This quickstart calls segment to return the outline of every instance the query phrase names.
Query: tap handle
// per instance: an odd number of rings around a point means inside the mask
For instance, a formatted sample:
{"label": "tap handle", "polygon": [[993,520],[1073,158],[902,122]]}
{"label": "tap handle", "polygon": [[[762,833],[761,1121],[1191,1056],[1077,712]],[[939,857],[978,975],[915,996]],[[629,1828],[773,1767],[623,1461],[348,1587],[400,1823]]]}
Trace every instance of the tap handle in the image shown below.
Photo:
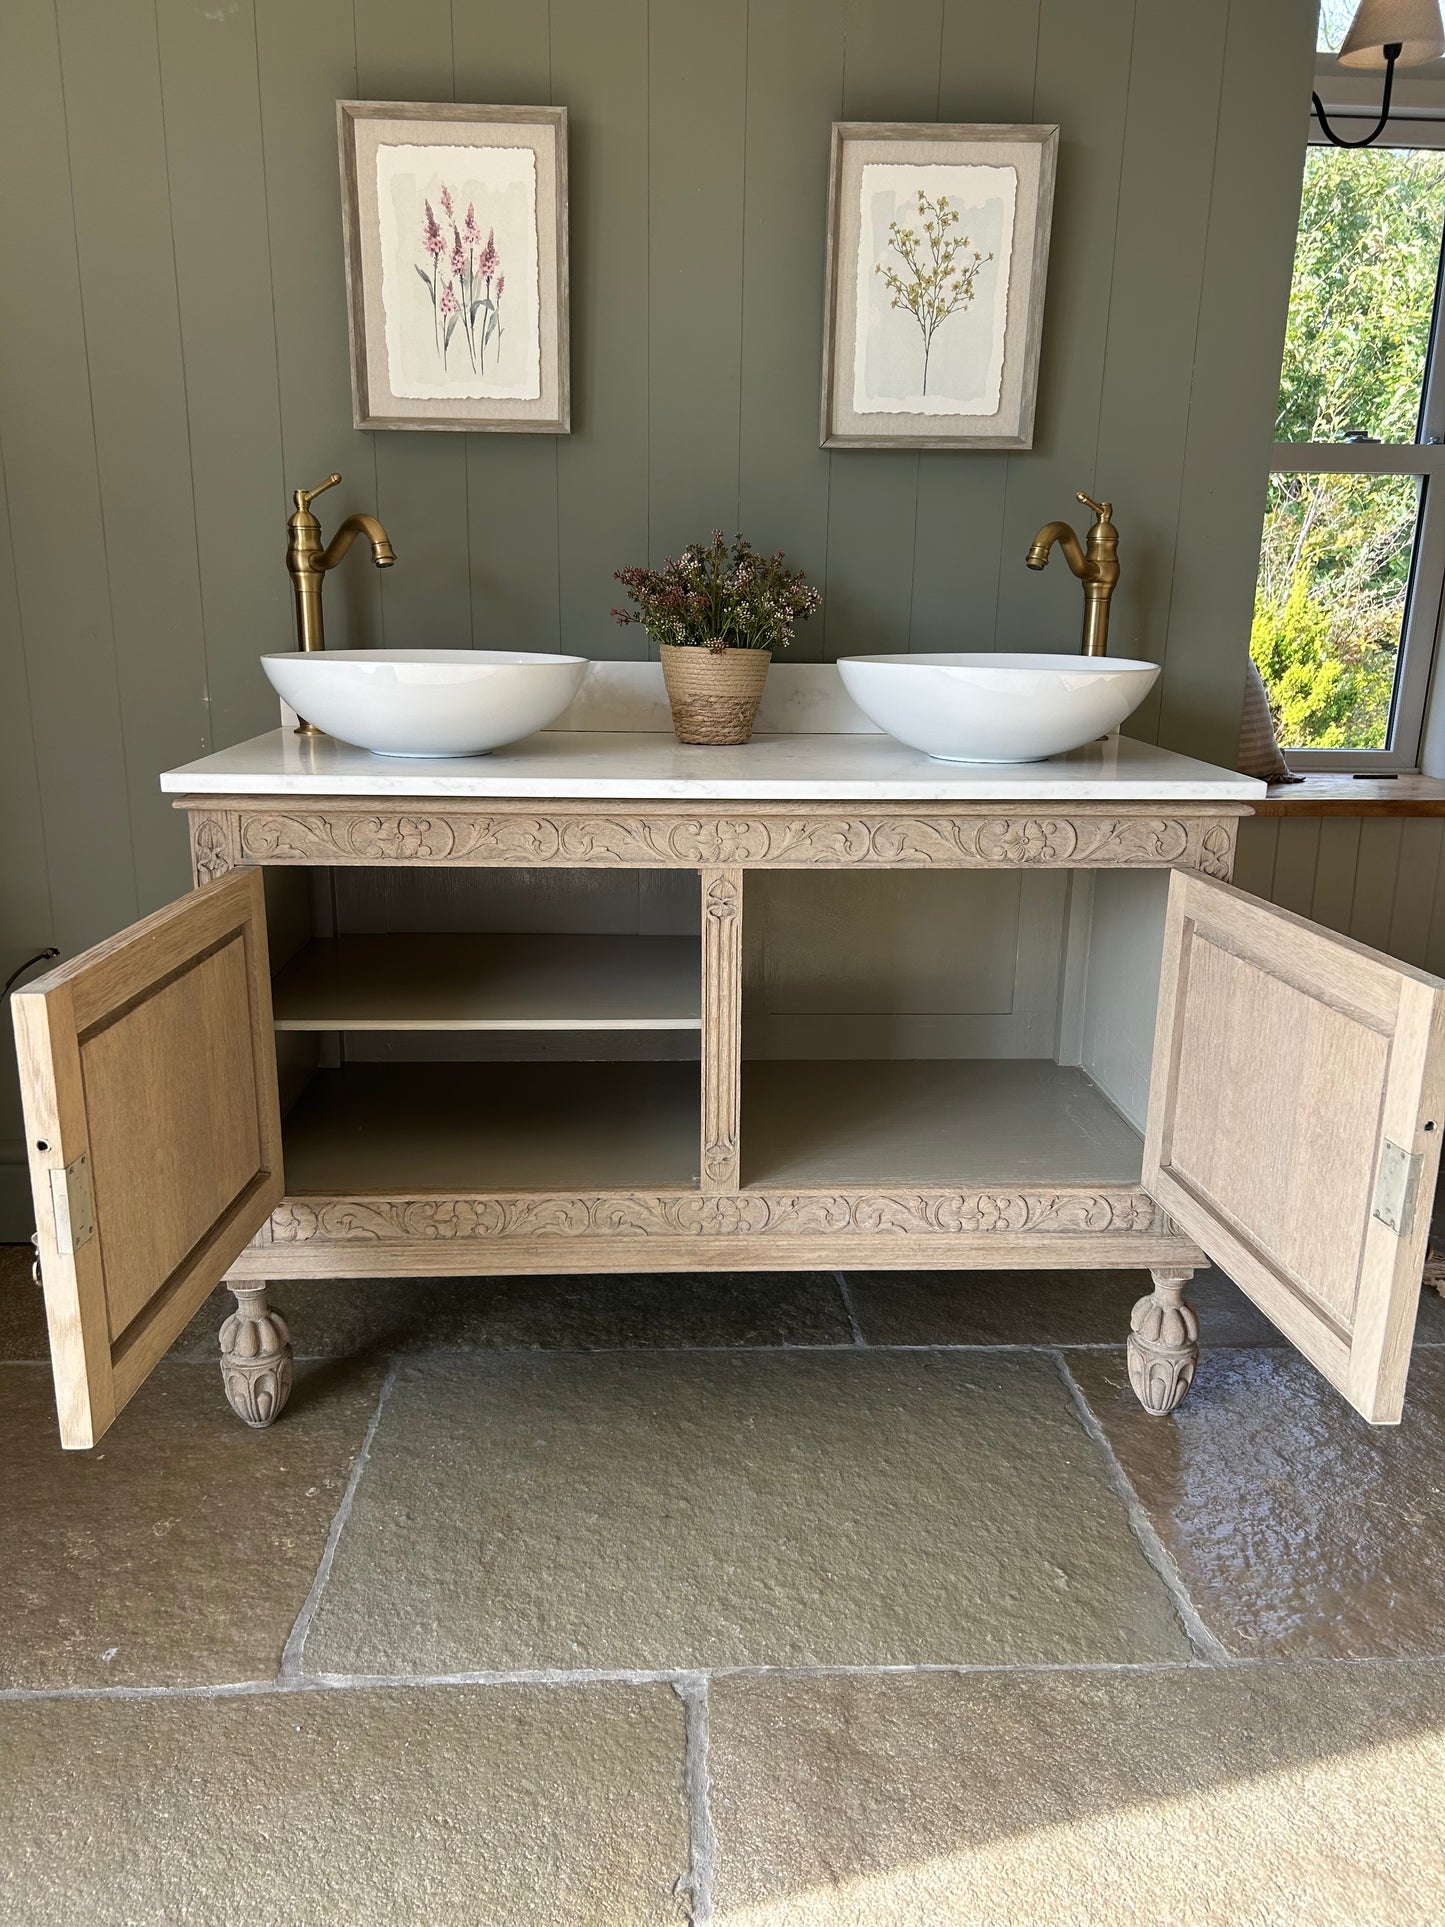
{"label": "tap handle", "polygon": [[1090,508],[1101,521],[1108,521],[1112,514],[1112,503],[1096,501],[1086,493],[1078,491],[1075,498],[1082,504]]}
{"label": "tap handle", "polygon": [[301,489],[294,491],[295,511],[300,514],[309,512],[309,505],[313,498],[328,489],[340,483],[342,476],[334,471],[318,487],[309,490]]}

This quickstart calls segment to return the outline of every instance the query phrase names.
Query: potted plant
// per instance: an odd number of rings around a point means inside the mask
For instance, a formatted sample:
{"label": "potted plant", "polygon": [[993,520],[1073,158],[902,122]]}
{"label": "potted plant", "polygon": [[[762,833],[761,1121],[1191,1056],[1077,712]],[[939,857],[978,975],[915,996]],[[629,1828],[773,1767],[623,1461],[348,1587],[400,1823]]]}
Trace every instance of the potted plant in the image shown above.
{"label": "potted plant", "polygon": [[660,570],[632,567],[615,571],[635,608],[612,611],[619,623],[640,623],[658,645],[677,738],[684,743],[717,745],[749,742],[773,649],[789,645],[796,622],[807,619],[822,605],[821,592],[807,584],[801,571],[788,570],[782,553],[761,557],[741,535],[730,543],[716,530],[706,545],[688,545],[676,561],[668,558]]}

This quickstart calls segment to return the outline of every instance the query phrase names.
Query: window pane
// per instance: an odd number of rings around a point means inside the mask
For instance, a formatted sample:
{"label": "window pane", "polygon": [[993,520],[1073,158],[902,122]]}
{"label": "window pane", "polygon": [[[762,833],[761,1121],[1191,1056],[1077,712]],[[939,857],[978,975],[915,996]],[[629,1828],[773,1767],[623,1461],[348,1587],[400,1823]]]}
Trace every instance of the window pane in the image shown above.
{"label": "window pane", "polygon": [[1353,152],[1312,145],[1307,155],[1275,439],[1288,442],[1339,442],[1351,437],[1408,443],[1416,439],[1445,213],[1445,149],[1371,148]]}
{"label": "window pane", "polygon": [[1358,6],[1358,0],[1320,0],[1317,37],[1317,50],[1333,52],[1338,50]]}
{"label": "window pane", "polygon": [[1386,748],[1422,487],[1417,477],[1290,473],[1271,478],[1250,648],[1267,688],[1282,743],[1286,748]]}

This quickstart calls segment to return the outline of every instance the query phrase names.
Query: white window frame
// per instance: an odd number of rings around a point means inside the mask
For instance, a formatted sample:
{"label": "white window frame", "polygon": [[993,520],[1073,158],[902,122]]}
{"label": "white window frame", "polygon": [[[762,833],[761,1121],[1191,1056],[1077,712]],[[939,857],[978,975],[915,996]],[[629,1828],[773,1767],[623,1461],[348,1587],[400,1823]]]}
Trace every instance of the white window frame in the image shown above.
{"label": "white window frame", "polygon": [[[1423,493],[1405,609],[1386,747],[1379,749],[1314,749],[1283,745],[1292,767],[1302,774],[1311,770],[1385,774],[1413,771],[1440,759],[1427,748],[1438,735],[1445,754],[1445,688],[1432,691],[1435,675],[1445,603],[1445,300],[1438,285],[1417,443],[1275,443],[1270,473],[1351,473],[1421,477]],[[1445,148],[1445,83],[1433,77],[1410,88],[1406,104],[1390,117],[1377,145]],[[1361,83],[1373,82],[1377,104],[1379,76],[1348,73],[1327,55],[1318,64],[1316,82],[1331,123],[1345,138],[1367,131],[1379,114],[1366,105]],[[1329,144],[1312,112],[1307,140],[1310,146]]]}

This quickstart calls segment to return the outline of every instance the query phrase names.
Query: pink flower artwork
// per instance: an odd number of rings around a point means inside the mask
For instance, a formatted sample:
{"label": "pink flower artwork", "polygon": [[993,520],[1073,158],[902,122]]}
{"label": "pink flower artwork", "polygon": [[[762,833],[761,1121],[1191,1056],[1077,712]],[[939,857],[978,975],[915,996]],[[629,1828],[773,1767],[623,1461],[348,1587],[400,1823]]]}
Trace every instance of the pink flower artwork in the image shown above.
{"label": "pink flower artwork", "polygon": [[416,271],[432,307],[435,345],[445,373],[449,367],[449,352],[456,329],[460,324],[473,373],[483,370],[488,347],[499,360],[503,333],[500,309],[506,283],[493,227],[489,227],[484,245],[473,201],[468,203],[464,221],[459,226],[455,218],[455,199],[449,186],[443,184],[437,198],[452,228],[450,245],[428,199],[423,201],[422,246],[430,265],[416,264]]}

